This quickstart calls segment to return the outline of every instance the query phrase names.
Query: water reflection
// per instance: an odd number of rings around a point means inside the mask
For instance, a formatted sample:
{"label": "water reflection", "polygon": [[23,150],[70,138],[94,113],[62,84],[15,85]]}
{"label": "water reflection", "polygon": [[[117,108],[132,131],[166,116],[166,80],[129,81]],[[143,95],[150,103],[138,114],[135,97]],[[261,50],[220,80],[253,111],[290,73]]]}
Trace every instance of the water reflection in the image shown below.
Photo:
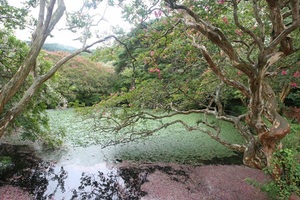
{"label": "water reflection", "polygon": [[[135,173],[132,173],[132,177],[122,177],[122,171],[115,168],[111,168],[107,167],[106,162],[92,166],[59,166],[51,165],[47,168],[41,166],[40,169],[35,171],[30,178],[26,180],[31,182],[31,189],[35,199],[56,199],[54,200],[63,199],[81,200],[88,199],[104,199],[111,200],[126,199],[130,200],[139,199],[142,193],[136,190],[138,188],[137,186],[142,184],[142,179],[136,179],[139,177],[133,177]],[[125,182],[135,179],[135,186]]]}
{"label": "water reflection", "polygon": [[140,176],[140,169],[118,169],[112,165],[104,162],[86,165],[79,164],[72,161],[67,164],[59,162],[44,161],[33,156],[35,154],[27,146],[16,146],[4,145],[0,144],[0,155],[10,155],[14,164],[12,169],[4,175],[0,177],[0,187],[6,185],[11,185],[18,186],[27,190],[32,194],[33,199],[44,200],[53,200],[70,199],[75,200],[94,199],[117,200],[121,199],[128,200],[140,199],[143,194],[140,189],[145,179]]}

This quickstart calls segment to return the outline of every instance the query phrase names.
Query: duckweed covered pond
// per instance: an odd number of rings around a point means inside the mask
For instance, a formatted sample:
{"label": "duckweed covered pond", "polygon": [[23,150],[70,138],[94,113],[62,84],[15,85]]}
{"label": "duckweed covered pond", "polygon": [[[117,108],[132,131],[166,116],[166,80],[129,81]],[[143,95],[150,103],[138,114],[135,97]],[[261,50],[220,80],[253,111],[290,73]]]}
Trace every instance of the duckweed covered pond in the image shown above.
{"label": "duckweed covered pond", "polygon": [[[82,154],[86,155],[90,152],[94,152],[94,156],[98,161],[117,160],[129,160],[149,162],[173,162],[183,164],[201,164],[205,161],[219,158],[226,162],[226,157],[233,157],[238,155],[212,139],[207,135],[198,131],[187,131],[183,126],[177,125],[171,126],[159,131],[152,136],[124,144],[112,146],[102,149],[100,144],[108,138],[114,138],[114,134],[108,135],[103,135],[93,129],[93,119],[86,119],[73,109],[66,110],[52,110],[48,111],[50,118],[50,125],[53,133],[63,132],[65,136],[63,139],[65,145],[70,153],[70,157],[74,154],[78,155]],[[243,140],[230,123],[222,122],[222,137],[231,142],[242,143]],[[189,114],[191,115],[177,116],[168,119],[171,121],[178,118],[182,118],[186,122],[191,125],[196,123],[198,119],[204,116],[201,114]],[[239,154],[237,162],[241,162]]]}

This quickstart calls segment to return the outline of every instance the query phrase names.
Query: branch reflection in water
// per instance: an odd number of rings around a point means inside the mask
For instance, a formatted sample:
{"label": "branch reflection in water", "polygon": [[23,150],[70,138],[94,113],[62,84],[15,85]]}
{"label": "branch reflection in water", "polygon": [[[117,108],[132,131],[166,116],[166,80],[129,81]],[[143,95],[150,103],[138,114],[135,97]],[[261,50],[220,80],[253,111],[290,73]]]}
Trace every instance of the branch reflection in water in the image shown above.
{"label": "branch reflection in water", "polygon": [[[130,200],[139,199],[142,194],[140,191],[140,185],[142,184],[142,180],[137,177],[131,177],[139,173],[127,173],[121,170],[123,169],[118,170],[114,168],[109,169],[104,162],[93,166],[63,166],[65,167],[51,165],[47,168],[46,166],[39,168],[45,170],[38,170],[33,173],[31,180],[35,183],[32,188],[35,195],[35,199],[84,199],[105,199],[110,200],[126,199]],[[135,183],[131,182],[135,179]]]}

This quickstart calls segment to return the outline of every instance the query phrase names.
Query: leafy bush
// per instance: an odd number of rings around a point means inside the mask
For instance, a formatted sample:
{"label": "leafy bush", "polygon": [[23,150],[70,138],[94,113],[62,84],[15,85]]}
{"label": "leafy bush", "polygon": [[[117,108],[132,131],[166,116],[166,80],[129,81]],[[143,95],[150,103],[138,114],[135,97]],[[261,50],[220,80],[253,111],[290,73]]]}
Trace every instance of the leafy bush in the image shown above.
{"label": "leafy bush", "polygon": [[260,187],[262,191],[266,192],[272,199],[278,199],[282,200],[287,199],[293,194],[300,196],[300,165],[298,161],[295,156],[295,152],[290,149],[285,148],[275,152],[270,166],[264,169],[265,172],[273,176],[275,179],[265,184],[262,184],[255,181],[249,181],[254,185]]}
{"label": "leafy bush", "polygon": [[285,103],[290,106],[293,106],[300,107],[300,91],[297,87],[297,89],[292,89],[288,96],[287,97]]}
{"label": "leafy bush", "polygon": [[12,165],[12,158],[7,156],[0,156],[0,173],[1,175],[1,171],[4,170],[11,165]]}
{"label": "leafy bush", "polygon": [[300,155],[300,124],[290,123],[291,127],[291,131],[282,141],[285,148],[291,149],[296,152]]}
{"label": "leafy bush", "polygon": [[77,100],[74,101],[76,102],[70,102],[68,106],[72,108],[85,107],[85,103],[81,103]]}

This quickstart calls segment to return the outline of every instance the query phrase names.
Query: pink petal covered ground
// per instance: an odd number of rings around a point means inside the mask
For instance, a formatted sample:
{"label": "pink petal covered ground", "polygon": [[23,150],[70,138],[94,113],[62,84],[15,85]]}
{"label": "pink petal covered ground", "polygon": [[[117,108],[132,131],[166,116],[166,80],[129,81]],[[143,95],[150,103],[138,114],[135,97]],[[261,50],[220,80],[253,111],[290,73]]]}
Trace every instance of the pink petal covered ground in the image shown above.
{"label": "pink petal covered ground", "polygon": [[171,176],[158,170],[151,174],[149,174],[147,178],[148,182],[144,183],[141,189],[148,194],[141,199],[144,200],[205,200],[203,199],[212,200],[267,200],[268,198],[265,193],[262,192],[257,188],[248,184],[245,179],[250,178],[263,182],[270,178],[261,171],[243,166],[227,165],[211,165],[195,167],[187,166],[180,166],[172,165],[172,167],[182,170],[188,175],[188,178],[179,175],[175,178],[176,174]]}
{"label": "pink petal covered ground", "polygon": [[19,187],[15,187],[10,185],[5,185],[7,186],[0,187],[0,200],[33,200],[33,199],[29,194],[29,193],[23,190]]}

